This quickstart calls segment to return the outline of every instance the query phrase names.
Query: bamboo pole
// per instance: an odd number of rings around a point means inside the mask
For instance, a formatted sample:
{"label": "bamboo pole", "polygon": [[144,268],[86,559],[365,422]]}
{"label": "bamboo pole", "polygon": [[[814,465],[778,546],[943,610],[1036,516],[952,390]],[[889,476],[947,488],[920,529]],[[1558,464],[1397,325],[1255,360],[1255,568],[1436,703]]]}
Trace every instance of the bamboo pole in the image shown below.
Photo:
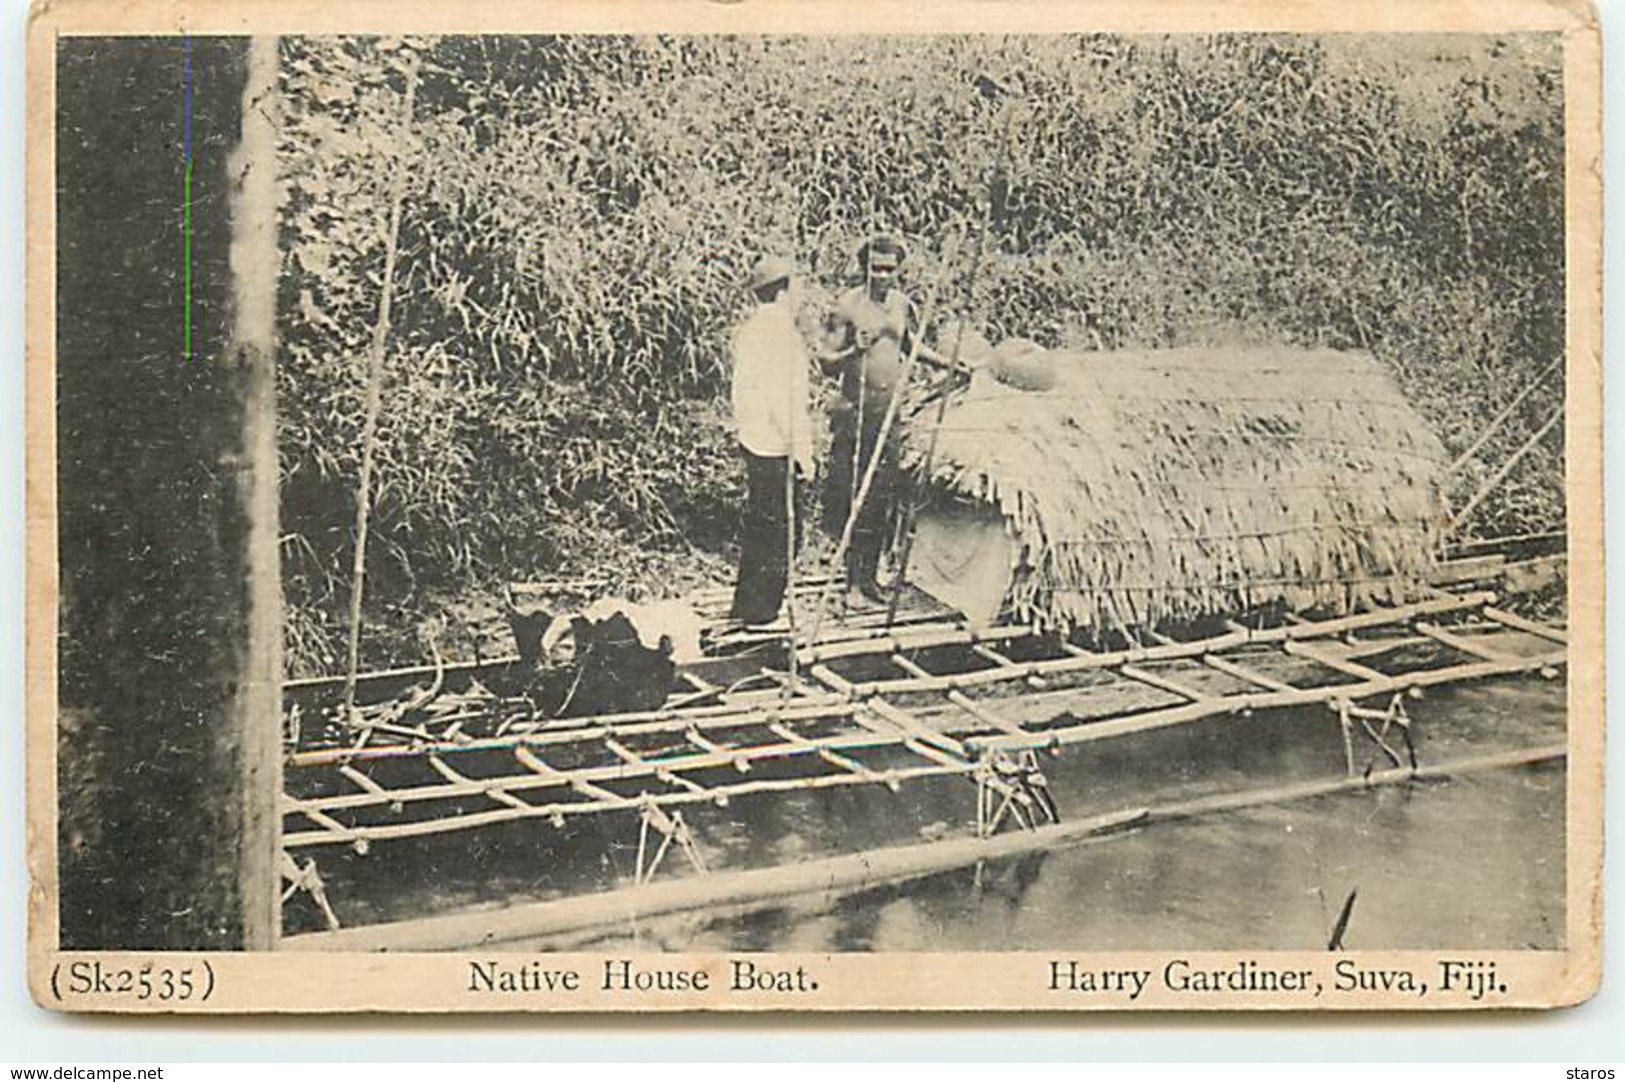
{"label": "bamboo pole", "polygon": [[1565,759],[1565,745],[1550,746],[1477,757],[1429,767],[1383,770],[1366,777],[1328,779],[1128,809],[1079,820],[984,838],[967,838],[871,850],[784,866],[729,872],[516,906],[494,912],[460,913],[290,937],[283,942],[288,949],[330,952],[463,950],[615,928],[636,920],[688,912],[714,913],[729,907],[752,906],[800,895],[822,895],[831,900],[883,885],[907,881],[979,863],[1102,840],[1126,829],[1335,794],[1540,764]]}
{"label": "bamboo pole", "polygon": [[1149,824],[1173,821],[1258,806],[1419,781],[1439,781],[1462,775],[1502,769],[1510,769],[1567,759],[1567,745],[1553,744],[1534,748],[1486,755],[1434,766],[1396,767],[1361,776],[1322,781],[1312,781],[1248,792],[1201,797],[1148,809],[1144,820]]}
{"label": "bamboo pole", "polygon": [[[990,647],[984,644],[978,643],[971,646],[972,653],[981,658],[993,664],[1005,669],[1020,668],[1020,664]],[[1050,686],[1042,677],[1024,674],[1023,678],[1028,686],[1037,691],[1044,691]]]}
{"label": "bamboo pole", "polygon": [[[425,664],[370,671],[357,674],[357,686],[381,682],[415,680],[424,676],[433,677],[438,670],[450,675],[471,674],[477,676],[480,670],[515,663],[520,660],[516,654],[477,662],[448,662],[441,666]],[[284,680],[281,685],[284,693],[314,691],[343,687],[347,675],[342,674],[335,676],[302,677]]]}
{"label": "bamboo pole", "polygon": [[[1306,643],[1296,642],[1289,642],[1283,645],[1288,653],[1363,681],[1383,679],[1387,675],[1359,663],[1347,657],[1342,657]],[[1426,637],[1418,636],[1418,640]]]}
{"label": "bamboo pole", "polygon": [[1568,642],[1567,633],[1549,625],[1543,624],[1487,605],[1483,611],[1484,615],[1493,621],[1511,629],[1521,631],[1566,646]]}
{"label": "bamboo pole", "polygon": [[1357,683],[1299,690],[1237,695],[1153,711],[1124,718],[1090,722],[1046,731],[1023,740],[1012,737],[994,737],[979,742],[982,746],[1011,749],[1078,744],[1181,725],[1225,714],[1311,705],[1336,698],[1360,699],[1438,685],[1539,670],[1564,664],[1563,655],[1487,661],[1432,670],[1424,670]]}
{"label": "bamboo pole", "polygon": [[[787,586],[784,599],[789,640],[793,643],[796,639],[797,625],[796,591],[791,587],[795,581],[797,546],[796,475],[797,465],[793,446],[786,458],[786,476],[784,488],[786,511],[786,573]],[[796,682],[798,665],[794,649],[788,651],[787,662],[790,681],[783,688],[783,698],[788,699]],[[804,421],[809,406],[806,401],[792,404],[792,417],[800,415]],[[791,381],[792,394],[796,383]]]}
{"label": "bamboo pole", "polygon": [[1415,629],[1422,635],[1460,653],[1486,661],[1499,661],[1509,659],[1512,655],[1476,643],[1465,637],[1425,622],[1418,622]]}
{"label": "bamboo pole", "polygon": [[[357,487],[354,553],[352,567],[343,705],[347,714],[353,709],[359,665],[359,652],[372,489],[378,427],[385,370],[385,355],[390,332],[394,278],[398,254],[399,235],[408,169],[399,159],[394,166],[388,229],[385,235],[385,258],[378,313],[369,354],[362,433],[362,460]],[[408,63],[399,136],[404,140],[410,137],[419,74],[415,60]]]}
{"label": "bamboo pole", "polygon": [[[284,833],[283,844],[288,849],[337,844],[351,844],[417,838],[535,818],[563,819],[574,816],[641,808],[647,800],[635,797],[621,797],[600,789],[601,795],[585,801],[532,805],[524,810],[508,808],[450,818],[370,826],[348,826],[335,822],[317,809],[293,808],[288,811],[305,815],[320,823],[324,817],[332,825],[320,831],[296,831]],[[802,778],[766,779],[713,788],[704,793],[683,792],[649,797],[664,806],[710,803],[720,796],[733,797],[826,789],[859,783],[887,784],[934,776],[948,776],[970,772],[967,766],[937,764],[876,772],[873,780],[840,773]]]}
{"label": "bamboo pole", "polygon": [[1453,536],[1467,521],[1480,504],[1510,475],[1512,471],[1546,436],[1564,417],[1566,406],[1560,403],[1541,427],[1505,461],[1452,518],[1445,531],[1446,538]]}
{"label": "bamboo pole", "polygon": [[1034,633],[1032,626],[1007,626],[977,631],[961,624],[950,627],[937,627],[898,629],[884,629],[872,636],[831,643],[821,642],[797,651],[803,664],[821,663],[844,658],[960,645],[969,646],[981,643],[999,643],[1032,637]]}
{"label": "bamboo pole", "polygon": [[1215,697],[1206,695],[1175,681],[1132,665],[1123,665],[1111,670],[1121,676],[1194,703],[1210,701]]}
{"label": "bamboo pole", "polygon": [[533,755],[520,759],[530,772],[498,778],[476,779],[461,775],[434,755],[425,759],[446,782],[395,789],[383,788],[292,800],[291,810],[319,809],[327,812],[482,795],[494,790],[507,792],[570,787],[583,783],[635,781],[656,776],[660,772],[682,772],[732,767],[740,757],[767,760],[813,755],[821,748],[837,752],[892,746],[904,743],[904,736],[890,731],[856,730],[842,735],[819,738],[781,739],[775,743],[685,755],[656,760],[619,761],[605,765],[564,770],[551,766]]}
{"label": "bamboo pole", "polygon": [[[891,624],[896,613],[901,589],[907,578],[917,526],[916,501],[929,484],[951,391],[944,390],[937,398],[935,415],[925,455],[904,507],[903,540],[896,573],[888,596],[887,625]],[[971,306],[975,304],[975,292],[985,252],[986,239],[991,231],[996,194],[1003,180],[1014,113],[1011,103],[1006,102],[998,152],[988,179],[988,206],[980,223],[966,293]],[[963,340],[969,313],[959,323],[950,359],[950,373],[959,371]]]}
{"label": "bamboo pole", "polygon": [[1564,356],[1560,354],[1537,374],[1486,427],[1469,447],[1458,456],[1446,469],[1445,476],[1451,477],[1466,464],[1510,418],[1518,407],[1535,391],[1544,385],[1544,380],[1564,363]]}
{"label": "bamboo pole", "polygon": [[[1277,628],[1249,629],[1236,624],[1229,634],[1167,646],[1120,652],[1120,663],[1194,656],[1206,651],[1247,643],[1272,643],[1290,639],[1326,637],[1397,623],[1416,617],[1458,611],[1492,603],[1497,596],[1488,590],[1438,597],[1421,602]],[[870,640],[859,640],[804,648],[799,653],[803,663],[822,662],[881,653],[895,653],[947,646],[1014,641],[1036,634],[1031,626],[1006,626],[980,631],[964,627],[916,633],[910,628]],[[1025,675],[1042,674],[1052,661],[1021,663]],[[1081,653],[1079,657],[1108,658],[1119,655]]]}
{"label": "bamboo pole", "polygon": [[856,708],[851,702],[833,696],[820,701],[800,701],[782,706],[743,709],[739,707],[703,708],[670,716],[612,715],[598,717],[590,727],[457,741],[428,742],[414,745],[376,746],[359,749],[337,748],[296,753],[288,758],[289,769],[312,768],[383,759],[412,759],[427,753],[460,754],[528,747],[542,747],[597,741],[610,734],[644,735],[704,728],[746,728],[776,721],[821,720],[850,716]]}
{"label": "bamboo pole", "polygon": [[1275,691],[1288,691],[1297,690],[1293,685],[1253,670],[1222,657],[1211,654],[1203,654],[1201,660],[1204,665],[1217,671],[1255,686]]}
{"label": "bamboo pole", "polygon": [[[1026,663],[1018,669],[995,668],[927,678],[907,677],[854,684],[843,680],[831,689],[855,697],[918,692],[935,692],[998,683],[1031,676],[1049,676],[1112,669],[1149,662],[1197,658],[1204,654],[1248,644],[1276,644],[1328,636],[1481,606],[1494,599],[1493,593],[1476,593],[1460,597],[1446,596],[1411,605],[1310,623],[1255,630],[1238,628],[1222,635],[1187,642],[1096,653],[1062,643],[1069,656]],[[816,665],[809,670],[818,680],[831,673],[826,665]]]}
{"label": "bamboo pole", "polygon": [[1524,544],[1547,542],[1566,539],[1566,530],[1531,532],[1458,542],[1448,546],[1453,553],[1461,554],[1482,549],[1509,548]]}

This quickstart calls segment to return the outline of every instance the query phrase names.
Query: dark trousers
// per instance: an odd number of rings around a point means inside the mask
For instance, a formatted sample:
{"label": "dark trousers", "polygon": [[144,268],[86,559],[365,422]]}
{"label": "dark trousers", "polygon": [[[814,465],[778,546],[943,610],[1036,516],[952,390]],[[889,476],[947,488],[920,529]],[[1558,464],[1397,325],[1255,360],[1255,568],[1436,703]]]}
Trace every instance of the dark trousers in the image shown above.
{"label": "dark trousers", "polygon": [[777,616],[788,585],[789,571],[788,503],[786,486],[789,463],[788,457],[763,457],[741,448],[747,470],[747,491],[739,533],[740,561],[731,617],[747,623],[767,623]]}
{"label": "dark trousers", "polygon": [[[884,445],[879,447],[879,458],[870,490],[854,523],[845,566],[849,584],[874,586],[881,557],[894,524],[900,493],[900,441],[895,424]],[[876,453],[884,412],[867,411],[860,426],[856,410],[849,406],[837,409],[832,418],[832,447],[823,504],[825,530],[838,540],[849,516],[852,499]]]}

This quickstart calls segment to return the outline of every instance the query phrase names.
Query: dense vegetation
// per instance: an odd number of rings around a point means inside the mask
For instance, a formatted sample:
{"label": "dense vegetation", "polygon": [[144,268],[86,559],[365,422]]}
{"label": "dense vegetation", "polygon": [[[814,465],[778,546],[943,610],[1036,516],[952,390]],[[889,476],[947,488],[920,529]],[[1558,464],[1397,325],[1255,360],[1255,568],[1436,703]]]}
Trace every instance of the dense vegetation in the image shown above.
{"label": "dense vegetation", "polygon": [[[726,332],[740,311],[743,270],[764,249],[792,253],[827,291],[852,272],[851,249],[876,225],[912,238],[911,278],[949,314],[1048,343],[1156,346],[1241,338],[1368,349],[1389,363],[1454,454],[1470,448],[1487,420],[1562,353],[1562,137],[1559,53],[1553,38],[1082,37],[1041,39],[456,38],[435,40],[287,39],[284,45],[285,313],[281,388],[285,563],[291,663],[300,670],[335,668],[347,595],[366,358],[377,315],[394,180],[401,177],[402,207],[369,575],[372,660],[421,614],[505,578],[586,574],[667,589],[706,572],[730,543],[740,481],[725,423]],[[1525,458],[1470,526],[1484,536],[1552,527],[1563,515],[1560,431]],[[1459,505],[1540,425],[1562,394],[1554,380],[1461,472]],[[403,109],[409,79],[418,85],[410,119]]]}

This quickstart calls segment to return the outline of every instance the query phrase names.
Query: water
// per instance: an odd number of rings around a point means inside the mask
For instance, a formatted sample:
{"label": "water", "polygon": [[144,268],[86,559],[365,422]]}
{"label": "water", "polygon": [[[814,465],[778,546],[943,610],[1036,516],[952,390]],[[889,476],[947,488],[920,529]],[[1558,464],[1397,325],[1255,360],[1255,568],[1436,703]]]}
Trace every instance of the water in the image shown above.
{"label": "water", "polygon": [[[590,938],[511,944],[513,949],[597,948],[714,951],[1324,949],[1346,897],[1357,892],[1343,944],[1350,949],[1552,949],[1563,945],[1566,770],[1557,763],[1471,775],[1442,782],[1352,792],[1156,825],[1057,851],[1035,853],[844,897],[816,896],[752,909],[659,918]],[[634,824],[583,824],[562,832],[525,822],[498,831],[446,838],[412,852],[379,853],[324,872],[346,923],[488,907],[615,886],[629,877],[636,835]],[[1333,714],[1317,708],[1205,723],[1070,750],[1046,769],[1065,818],[1343,774],[1343,748]],[[974,816],[974,789],[962,779],[941,779],[891,793],[878,786],[853,787],[697,810],[690,817],[713,870],[765,866],[966,832]],[[1560,742],[1565,735],[1562,681],[1514,680],[1435,691],[1411,707],[1424,764]]]}

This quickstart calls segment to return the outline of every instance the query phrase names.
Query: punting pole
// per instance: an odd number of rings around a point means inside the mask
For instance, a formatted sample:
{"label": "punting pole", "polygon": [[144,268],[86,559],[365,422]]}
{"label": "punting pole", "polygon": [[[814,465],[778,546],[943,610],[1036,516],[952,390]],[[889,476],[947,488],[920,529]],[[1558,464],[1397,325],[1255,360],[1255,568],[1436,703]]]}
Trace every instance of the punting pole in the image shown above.
{"label": "punting pole", "polygon": [[496,912],[460,913],[287,937],[278,944],[283,949],[313,951],[422,951],[465,949],[598,931],[611,932],[633,920],[686,912],[754,905],[800,895],[841,896],[883,885],[941,873],[985,861],[1096,841],[1129,828],[1338,793],[1418,781],[1438,781],[1467,774],[1563,760],[1567,746],[1555,744],[1414,769],[1396,768],[1361,776],[1312,781],[1202,797],[982,838],[969,837],[860,852],[791,865],[651,883],[565,899],[518,905]]}
{"label": "punting pole", "polygon": [[[917,363],[922,342],[920,336],[914,336],[897,384],[898,390],[891,395],[876,438],[875,446],[859,483],[831,561],[831,568],[837,570],[842,567],[847,553],[852,543],[856,520],[871,492],[883,448],[894,426],[902,399],[901,388],[906,387]],[[816,643],[830,602],[832,579],[819,594],[808,638]],[[939,284],[933,284],[928,294],[921,321],[922,325],[928,325],[936,310]],[[861,438],[862,419],[860,415],[857,419]]]}
{"label": "punting pole", "polygon": [[[888,628],[894,622],[902,589],[906,582],[917,525],[917,501],[928,485],[950,394],[945,392],[939,396],[927,450],[903,508],[904,521],[897,569],[889,591],[886,622]],[[988,182],[987,210],[980,223],[966,290],[967,308],[974,308],[975,290],[1000,191],[1006,186],[1005,173],[1014,110],[1007,104],[1004,111],[999,148]],[[968,310],[959,320],[951,356],[951,370],[958,371],[965,328],[970,316]],[[977,85],[980,92],[990,101],[1008,92],[1008,88],[983,74]],[[925,333],[923,325],[917,333]]]}

